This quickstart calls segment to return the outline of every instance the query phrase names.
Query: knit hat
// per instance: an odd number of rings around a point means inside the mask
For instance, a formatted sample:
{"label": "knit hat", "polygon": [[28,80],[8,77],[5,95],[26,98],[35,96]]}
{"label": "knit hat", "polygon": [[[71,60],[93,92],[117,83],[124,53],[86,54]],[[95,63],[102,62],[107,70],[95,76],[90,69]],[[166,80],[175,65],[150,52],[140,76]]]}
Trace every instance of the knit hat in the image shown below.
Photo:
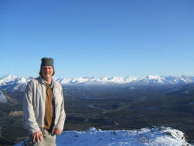
{"label": "knit hat", "polygon": [[54,62],[53,58],[48,57],[45,57],[41,58],[41,62],[40,71],[39,73],[41,77],[41,70],[43,66],[52,66],[53,68],[53,76],[55,73],[54,66]]}

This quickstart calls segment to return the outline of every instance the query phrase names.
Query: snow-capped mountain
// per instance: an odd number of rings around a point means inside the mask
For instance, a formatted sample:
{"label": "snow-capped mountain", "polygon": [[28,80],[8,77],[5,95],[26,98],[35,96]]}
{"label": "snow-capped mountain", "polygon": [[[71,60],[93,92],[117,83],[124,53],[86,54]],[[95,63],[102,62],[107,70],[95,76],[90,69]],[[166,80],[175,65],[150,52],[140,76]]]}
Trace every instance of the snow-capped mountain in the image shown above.
{"label": "snow-capped mountain", "polygon": [[13,90],[12,91],[18,90],[16,91],[24,91],[25,89],[25,87],[30,78],[18,77],[14,75],[8,75],[0,78],[0,89],[11,90],[9,91]]}
{"label": "snow-capped mountain", "polygon": [[0,103],[6,103],[7,101],[7,99],[1,90],[0,91]]}
{"label": "snow-capped mountain", "polygon": [[[161,85],[170,84],[183,84],[194,83],[194,76],[178,76],[180,77],[174,76],[156,76],[150,75],[142,78],[132,77],[104,77],[100,78],[90,77],[70,78],[54,78],[57,80],[63,85],[89,85],[112,84],[118,84],[116,85],[124,84],[131,85],[129,84],[136,85],[144,85],[157,84]],[[24,91],[25,87],[27,83],[31,78],[32,77],[26,78],[22,77],[18,77],[14,75],[6,75],[8,76],[1,77],[0,80],[0,90],[1,88],[9,90],[15,90]]]}
{"label": "snow-capped mountain", "polygon": [[156,84],[154,83],[159,84],[177,84],[184,83],[182,84],[193,83],[194,81],[194,77],[192,76],[160,76],[150,75],[148,76],[147,76],[143,78],[138,80],[137,82],[144,84]]}
{"label": "snow-capped mountain", "polygon": [[0,79],[0,83],[1,87],[2,85],[6,85],[8,83],[15,81],[17,78],[17,76],[13,75],[6,75],[8,76],[1,77]]}
{"label": "snow-capped mountain", "polygon": [[[92,128],[90,130],[86,131],[66,131],[61,135],[57,137],[57,146],[187,146],[185,145],[190,146],[190,144],[186,142],[186,140],[184,136],[184,133],[178,130],[170,128],[166,127],[168,128],[162,127],[164,128],[155,128],[149,129],[145,128],[138,130],[105,130],[105,131]],[[21,146],[23,142],[19,143],[14,146]]]}
{"label": "snow-capped mountain", "polygon": [[0,86],[4,86],[10,84],[8,85],[21,84],[26,84],[28,80],[29,79],[27,79],[23,77],[18,77],[14,75],[6,75],[8,76],[1,77],[0,80]]}

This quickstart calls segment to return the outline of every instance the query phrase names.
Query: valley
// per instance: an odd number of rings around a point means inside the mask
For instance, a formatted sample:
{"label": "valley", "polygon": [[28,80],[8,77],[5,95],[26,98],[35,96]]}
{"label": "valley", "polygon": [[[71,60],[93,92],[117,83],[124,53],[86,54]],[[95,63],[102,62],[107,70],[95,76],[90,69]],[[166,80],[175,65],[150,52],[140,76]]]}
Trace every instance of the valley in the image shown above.
{"label": "valley", "polygon": [[[158,84],[142,85],[119,84],[113,85],[63,85],[64,91],[65,110],[67,115],[64,131],[69,130],[85,130],[94,127],[106,130],[123,130],[121,129],[131,130],[143,128],[152,128],[164,126],[167,127],[171,127],[183,131],[188,141],[192,143],[194,142],[194,128],[193,124],[194,120],[194,83],[189,84],[159,85]],[[22,108],[22,99],[24,95],[24,92],[20,90],[8,90],[8,88],[0,85],[0,89],[6,97],[8,101],[7,103],[0,103],[0,145],[12,145],[26,138],[28,134],[23,128],[23,121],[22,117],[23,113]]]}

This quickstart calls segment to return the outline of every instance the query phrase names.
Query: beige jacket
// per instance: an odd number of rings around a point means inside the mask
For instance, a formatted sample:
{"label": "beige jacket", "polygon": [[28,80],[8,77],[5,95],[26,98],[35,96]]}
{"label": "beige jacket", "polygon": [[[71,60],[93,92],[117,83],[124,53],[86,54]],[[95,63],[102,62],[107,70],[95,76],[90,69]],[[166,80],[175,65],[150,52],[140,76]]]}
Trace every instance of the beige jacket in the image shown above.
{"label": "beige jacket", "polygon": [[[31,134],[37,131],[41,130],[42,127],[44,127],[45,106],[46,90],[46,88],[44,84],[44,80],[42,78],[38,77],[39,78],[32,79],[27,85],[25,95],[23,102],[24,120],[24,126]],[[63,90],[61,84],[56,81],[52,80],[51,88],[52,86],[53,88],[53,97],[55,105],[55,115],[54,128],[58,128],[62,130],[63,130],[65,120],[66,116],[64,108],[64,103]]]}

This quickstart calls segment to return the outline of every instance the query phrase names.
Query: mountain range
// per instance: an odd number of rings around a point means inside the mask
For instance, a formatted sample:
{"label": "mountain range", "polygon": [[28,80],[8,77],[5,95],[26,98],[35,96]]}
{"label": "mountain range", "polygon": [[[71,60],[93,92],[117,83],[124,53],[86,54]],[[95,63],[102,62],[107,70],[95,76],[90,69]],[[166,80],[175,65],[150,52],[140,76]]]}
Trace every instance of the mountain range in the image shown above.
{"label": "mountain range", "polygon": [[[80,96],[80,97],[84,96],[84,98],[88,98],[84,95],[90,95],[94,93],[95,92],[106,92],[109,90],[113,90],[115,87],[115,90],[120,92],[123,93],[129,90],[131,91],[141,87],[142,85],[145,90],[145,86],[147,87],[152,86],[156,87],[159,86],[169,86],[169,88],[170,92],[179,90],[178,86],[186,85],[189,84],[194,83],[194,76],[156,76],[150,75],[145,77],[140,78],[134,77],[105,77],[99,78],[91,77],[69,78],[55,78],[55,80],[59,81],[67,92],[67,94],[76,94]],[[29,81],[33,78],[31,77],[19,77],[15,75],[7,75],[0,78],[0,91],[4,91],[9,92],[13,97],[17,94],[17,98],[22,96],[18,96],[18,94],[23,94],[28,81]],[[6,98],[4,98],[3,93],[4,92],[1,92],[1,98],[0,102],[6,102]],[[168,91],[166,87],[165,87],[166,91]],[[127,90],[125,89],[128,88]]]}
{"label": "mountain range", "polygon": [[[94,127],[105,130],[138,129],[148,127],[148,128],[164,126],[175,128],[183,132],[188,142],[194,143],[194,139],[193,132],[194,134],[193,124],[194,118],[193,114],[194,110],[193,106],[194,104],[194,77],[190,76],[154,76],[150,75],[142,78],[126,77],[109,77],[99,78],[91,77],[69,78],[54,78],[57,80],[63,85],[65,104],[65,109],[67,114],[67,118],[65,126],[65,130],[85,130],[90,127]],[[20,77],[13,75],[9,75],[0,78],[0,98],[3,99],[7,98],[7,103],[1,99],[0,104],[0,118],[1,116],[0,127],[2,130],[2,134],[0,137],[0,145],[4,143],[8,146],[8,143],[12,144],[25,139],[25,133],[22,123],[22,100],[24,96],[24,92],[27,82],[33,78],[31,77],[26,78],[24,77]],[[15,132],[11,132],[13,128]],[[81,139],[77,139],[79,143]]]}
{"label": "mountain range", "polygon": [[[103,77],[99,78],[93,77],[88,77],[70,78],[64,78],[62,77],[58,78],[54,78],[58,81],[63,85],[69,84],[67,85],[86,84],[138,84],[142,85],[153,84],[161,84],[159,85],[166,84],[182,84],[193,83],[194,81],[194,76],[183,76],[185,75],[179,76],[165,76],[147,75],[149,76],[142,77],[136,78],[138,77]],[[26,77],[28,78],[23,77],[19,77],[15,75],[5,75],[7,76],[0,77],[0,86],[14,85],[16,86],[15,89],[19,88],[20,87],[15,85],[23,85],[27,83],[33,77]]]}

